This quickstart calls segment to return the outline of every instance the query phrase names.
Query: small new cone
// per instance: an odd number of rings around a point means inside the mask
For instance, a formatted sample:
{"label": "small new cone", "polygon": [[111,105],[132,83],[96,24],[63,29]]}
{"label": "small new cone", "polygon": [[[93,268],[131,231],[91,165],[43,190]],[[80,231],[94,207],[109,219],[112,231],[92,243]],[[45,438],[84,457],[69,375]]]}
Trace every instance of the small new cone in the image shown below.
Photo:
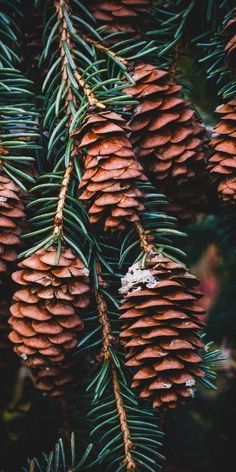
{"label": "small new cone", "polygon": [[136,85],[125,90],[140,102],[135,108],[130,122],[131,134],[131,140],[137,156],[147,171],[158,182],[158,188],[167,193],[187,182],[194,179],[204,167],[203,136],[203,128],[198,123],[194,112],[180,94],[181,87],[173,82],[166,71],[160,70],[149,64],[140,64],[135,67],[133,75]]}
{"label": "small new cone", "polygon": [[106,33],[114,33],[121,32],[130,35],[136,33],[137,29],[137,21],[139,17],[143,15],[143,13],[147,12],[150,7],[150,0],[113,0],[109,1],[105,0],[91,1],[91,5],[89,5],[89,9],[100,25],[105,25],[106,29]]}
{"label": "small new cone", "polygon": [[22,232],[22,227],[25,215],[24,212],[24,208],[19,195],[21,190],[8,176],[1,174],[0,177],[0,279],[3,274],[8,272],[17,258],[17,248],[20,244],[20,236]]}
{"label": "small new cone", "polygon": [[14,350],[21,358],[26,366],[43,368],[63,362],[67,356],[74,350],[77,344],[77,333],[83,329],[83,323],[78,313],[89,305],[89,287],[88,270],[77,256],[69,249],[63,248],[59,258],[56,249],[51,247],[47,249],[41,249],[34,254],[18,264],[19,270],[12,274],[13,281],[22,286],[13,296],[13,304],[10,309],[12,317],[8,320],[12,328],[9,338],[14,346]]}
{"label": "small new cone", "polygon": [[197,377],[204,377],[204,372],[198,367],[201,360],[198,349],[204,347],[199,336],[202,324],[199,320],[198,315],[204,314],[204,310],[198,306],[197,302],[201,295],[198,290],[198,281],[193,275],[189,274],[184,266],[175,262],[160,254],[154,253],[147,256],[144,269],[139,261],[132,266],[122,281],[122,286],[120,291],[124,298],[121,308],[122,313],[121,318],[125,323],[121,332],[121,338],[124,342],[127,355],[126,365],[137,369],[132,386],[139,388],[140,397],[148,397],[152,399],[154,408],[173,408],[180,403],[184,403],[186,399],[193,396],[193,389]]}
{"label": "small new cone", "polygon": [[228,62],[231,68],[234,70],[236,69],[236,8],[232,11],[232,15],[228,22],[226,24],[224,28],[224,32],[228,37],[229,38],[225,47],[225,54],[226,52],[228,58]]}
{"label": "small new cone", "polygon": [[218,195],[220,200],[224,202],[236,203],[236,158],[235,160],[236,152],[236,98],[226,104],[219,106],[216,110],[220,117],[219,121],[213,132],[217,135],[211,140],[210,144],[214,152],[209,160],[208,167],[209,171],[216,176],[218,184]]}
{"label": "small new cone", "polygon": [[10,363],[13,359],[14,355],[13,351],[12,346],[8,338],[9,332],[10,332],[10,328],[8,322],[9,316],[10,318],[9,303],[6,301],[1,299],[0,304],[0,369],[6,369],[9,365],[9,361]]}
{"label": "small new cone", "polygon": [[88,116],[84,124],[80,130],[73,133],[77,140],[77,147],[84,152],[86,148],[86,155],[84,159],[84,173],[79,187],[82,191],[80,199],[87,203],[91,223],[103,223],[105,230],[124,230],[129,222],[134,222],[139,220],[139,212],[144,209],[143,202],[143,194],[134,184],[134,179],[146,180],[140,165],[136,160],[130,143],[126,135],[127,131],[127,126],[123,118],[117,114],[111,111],[104,111]]}

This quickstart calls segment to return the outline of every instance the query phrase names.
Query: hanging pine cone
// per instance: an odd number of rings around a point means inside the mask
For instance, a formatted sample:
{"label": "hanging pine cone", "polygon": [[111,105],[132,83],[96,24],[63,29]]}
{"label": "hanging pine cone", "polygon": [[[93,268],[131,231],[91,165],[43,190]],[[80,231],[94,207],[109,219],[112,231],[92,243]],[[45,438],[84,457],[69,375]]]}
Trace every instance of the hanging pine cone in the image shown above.
{"label": "hanging pine cone", "polygon": [[219,106],[216,110],[219,114],[220,118],[218,123],[214,130],[216,137],[211,140],[210,144],[214,151],[213,155],[210,157],[208,166],[209,170],[217,176],[218,184],[218,194],[221,201],[235,203],[236,201],[236,162],[235,158],[236,152],[236,135],[235,131],[236,121],[236,100],[234,99],[224,105]]}
{"label": "hanging pine cone", "polygon": [[91,223],[95,223],[103,221],[105,230],[122,230],[126,228],[128,222],[134,222],[139,220],[139,212],[144,209],[142,202],[143,198],[142,192],[136,188],[132,181],[136,178],[146,180],[140,165],[136,160],[130,143],[126,135],[127,127],[123,118],[117,114],[111,111],[103,111],[89,116],[80,130],[73,133],[77,137],[78,149],[86,148],[87,155],[84,160],[84,167],[85,171],[79,187],[83,190],[80,199],[88,202],[90,219]]}
{"label": "hanging pine cone", "polygon": [[203,142],[202,137],[203,129],[197,122],[194,112],[180,95],[181,86],[177,85],[168,77],[168,73],[148,64],[141,64],[136,66],[133,75],[136,85],[125,90],[140,102],[134,110],[130,124],[131,132],[131,141],[139,158],[149,173],[153,175],[158,182],[159,187],[168,194],[168,189],[173,189],[194,178],[198,174],[204,163]]}
{"label": "hanging pine cone", "polygon": [[4,175],[0,175],[0,274],[7,272],[11,263],[15,261],[17,257],[16,249],[20,242],[21,229],[24,219],[23,203],[22,205],[19,195],[20,191],[19,187],[7,176]]}
{"label": "hanging pine cone", "polygon": [[13,357],[14,352],[13,354],[12,346],[8,338],[8,335],[10,330],[9,326],[8,321],[10,315],[8,302],[4,300],[1,300],[0,303],[0,369],[3,369],[9,366],[9,362]]}
{"label": "hanging pine cone", "polygon": [[125,322],[120,336],[125,342],[125,348],[127,352],[126,366],[134,366],[138,369],[131,386],[140,388],[140,397],[152,397],[154,407],[173,408],[179,403],[184,403],[187,397],[192,397],[193,393],[192,387],[195,385],[196,377],[203,377],[204,373],[197,364],[202,361],[197,350],[203,346],[199,336],[201,324],[197,316],[205,311],[196,304],[200,296],[198,289],[198,281],[194,276],[189,274],[184,266],[175,262],[157,253],[147,256],[144,269],[139,261],[131,267],[122,282],[121,293],[124,297],[121,319]]}
{"label": "hanging pine cone", "polygon": [[52,397],[58,397],[62,396],[72,390],[78,385],[79,381],[79,373],[81,376],[81,365],[78,371],[78,365],[77,361],[67,360],[59,365],[47,366],[46,368],[36,369],[32,369],[32,378],[34,386],[43,393],[48,395]]}
{"label": "hanging pine cone", "polygon": [[15,282],[22,286],[13,296],[14,302],[10,310],[12,315],[9,321],[12,327],[9,337],[14,345],[14,350],[23,360],[25,365],[31,367],[44,367],[64,361],[66,354],[74,350],[77,344],[77,332],[83,330],[83,324],[77,312],[87,307],[89,303],[88,293],[89,289],[88,270],[76,255],[69,249],[63,248],[59,261],[56,249],[52,248],[46,249],[41,249],[17,265],[21,269],[14,273],[12,277]]}
{"label": "hanging pine cone", "polygon": [[171,193],[171,189],[169,189],[168,196],[168,200],[169,202],[166,206],[166,210],[168,214],[172,215],[177,218],[177,221],[184,225],[189,224],[194,224],[196,221],[196,213],[205,213],[210,211],[211,207],[209,204],[207,192],[207,181],[209,184],[209,180],[206,175],[204,178],[198,178],[194,179],[194,182],[187,182],[176,188],[175,187]]}
{"label": "hanging pine cone", "polygon": [[143,13],[147,12],[150,6],[150,0],[113,0],[109,1],[105,0],[99,0],[97,1],[92,1],[89,7],[91,12],[98,22],[106,25],[106,32],[112,33],[119,32],[123,32],[128,34],[135,33],[136,27],[137,17]]}
{"label": "hanging pine cone", "polygon": [[224,31],[226,33],[229,38],[226,45],[225,50],[225,51],[227,55],[230,66],[234,69],[235,69],[236,59],[236,9],[234,9],[232,13],[232,15],[228,22],[226,24]]}

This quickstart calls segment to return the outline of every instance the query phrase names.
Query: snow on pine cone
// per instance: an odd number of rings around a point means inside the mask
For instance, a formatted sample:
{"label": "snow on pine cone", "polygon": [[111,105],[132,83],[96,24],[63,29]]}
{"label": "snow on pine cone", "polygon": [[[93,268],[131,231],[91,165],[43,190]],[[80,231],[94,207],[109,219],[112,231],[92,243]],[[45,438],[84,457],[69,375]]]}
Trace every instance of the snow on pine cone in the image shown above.
{"label": "snow on pine cone", "polygon": [[147,169],[155,178],[165,191],[181,184],[194,178],[204,164],[203,142],[202,137],[203,129],[197,121],[194,112],[180,95],[181,86],[177,85],[169,78],[168,73],[149,64],[140,64],[135,67],[133,77],[137,85],[125,89],[127,93],[140,102],[135,108],[130,122],[131,134],[131,142],[135,146],[137,155]]}
{"label": "snow on pine cone", "polygon": [[121,339],[125,342],[126,358],[126,365],[136,368],[132,386],[140,389],[140,397],[151,397],[154,407],[173,408],[179,403],[184,403],[187,398],[193,396],[193,389],[197,377],[203,377],[204,373],[197,364],[202,361],[197,349],[204,347],[199,337],[202,324],[197,317],[205,312],[196,302],[201,296],[198,290],[198,281],[193,275],[189,274],[184,266],[169,259],[160,254],[154,253],[148,256],[143,269],[140,262],[133,265],[123,279],[120,291],[124,298],[121,308],[122,313],[121,318],[124,323],[121,333]]}
{"label": "snow on pine cone", "polygon": [[4,369],[9,366],[9,361],[13,360],[14,354],[12,348],[12,346],[8,338],[8,336],[10,329],[8,322],[8,321],[10,314],[9,307],[9,303],[5,300],[0,300],[0,369]]}
{"label": "snow on pine cone", "polygon": [[111,111],[104,111],[88,116],[82,128],[72,134],[77,138],[77,145],[80,150],[86,149],[86,155],[84,159],[84,173],[80,185],[82,192],[80,199],[85,201],[88,205],[88,210],[91,223],[97,223],[102,221],[104,225],[104,230],[122,230],[126,228],[128,222],[134,222],[139,220],[139,212],[144,209],[143,202],[143,194],[133,183],[134,179],[146,180],[140,165],[136,160],[130,143],[126,135],[127,131],[127,126],[123,118],[116,113]]}
{"label": "snow on pine cone", "polygon": [[77,332],[83,330],[83,323],[78,313],[89,305],[89,287],[88,270],[77,256],[69,249],[63,248],[59,260],[56,249],[51,247],[47,249],[40,249],[33,255],[18,264],[19,270],[13,273],[12,277],[15,282],[21,286],[13,296],[13,304],[10,309],[12,315],[9,321],[12,328],[9,338],[14,345],[14,350],[23,360],[25,365],[32,367],[45,367],[51,364],[58,364],[65,360],[66,356],[74,350],[77,344]]}
{"label": "snow on pine cone", "polygon": [[225,25],[224,30],[228,37],[228,39],[227,43],[225,47],[225,52],[227,55],[229,63],[233,70],[236,66],[236,13],[236,8],[232,11],[232,15]]}
{"label": "snow on pine cone", "polygon": [[144,13],[147,12],[150,6],[150,0],[100,0],[96,1],[96,0],[91,2],[91,5],[89,5],[89,9],[99,24],[106,25],[106,32],[113,33],[117,32],[121,32],[131,34],[136,32],[136,26],[137,18]]}
{"label": "snow on pine cone", "polygon": [[218,194],[220,199],[224,202],[236,203],[236,158],[235,160],[236,152],[236,99],[233,99],[226,104],[220,105],[216,110],[219,115],[219,121],[213,132],[217,135],[211,140],[210,144],[214,152],[210,159],[209,158],[208,168],[210,172],[216,175],[218,183]]}
{"label": "snow on pine cone", "polygon": [[1,174],[0,177],[0,274],[7,272],[12,262],[14,262],[17,258],[17,248],[20,244],[20,236],[22,232],[21,228],[25,217],[24,211],[24,207],[20,199],[19,194],[21,190],[8,176]]}

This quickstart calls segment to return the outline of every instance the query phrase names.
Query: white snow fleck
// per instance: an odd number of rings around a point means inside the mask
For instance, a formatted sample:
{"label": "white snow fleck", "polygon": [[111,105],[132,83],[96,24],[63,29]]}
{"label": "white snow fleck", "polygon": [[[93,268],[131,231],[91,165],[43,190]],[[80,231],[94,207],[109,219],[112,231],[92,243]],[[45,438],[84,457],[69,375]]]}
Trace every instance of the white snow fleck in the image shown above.
{"label": "white snow fleck", "polygon": [[164,383],[163,381],[163,388],[167,388],[168,389],[172,387],[172,384],[170,383]]}
{"label": "white snow fleck", "polygon": [[189,388],[188,391],[190,394],[192,398],[194,398],[195,394],[194,390],[191,388]]}
{"label": "white snow fleck", "polygon": [[209,351],[209,346],[207,345],[204,346],[204,351],[207,352]]}
{"label": "white snow fleck", "polygon": [[7,198],[3,196],[1,197],[0,198],[0,202],[6,202],[7,200]]}
{"label": "white snow fleck", "polygon": [[119,292],[124,295],[130,292],[138,291],[142,289],[142,285],[138,284],[144,284],[148,288],[153,288],[157,285],[158,281],[149,269],[144,269],[140,268],[140,264],[141,263],[137,262],[130,267],[127,273],[121,280],[122,287],[119,290]]}
{"label": "white snow fleck", "polygon": [[194,379],[190,379],[186,381],[185,386],[187,387],[191,387],[195,385],[195,380]]}
{"label": "white snow fleck", "polygon": [[22,352],[21,357],[23,360],[27,360],[27,355],[23,353]]}
{"label": "white snow fleck", "polygon": [[88,267],[87,269],[86,267],[82,269],[81,272],[83,275],[88,276],[89,276],[89,272],[90,274]]}

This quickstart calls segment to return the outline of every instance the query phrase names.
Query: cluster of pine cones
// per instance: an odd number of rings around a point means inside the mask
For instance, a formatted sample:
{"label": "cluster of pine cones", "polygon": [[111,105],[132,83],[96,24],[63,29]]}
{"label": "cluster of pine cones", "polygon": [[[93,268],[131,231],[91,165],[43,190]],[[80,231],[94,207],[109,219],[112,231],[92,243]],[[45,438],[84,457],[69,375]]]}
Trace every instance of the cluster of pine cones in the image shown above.
{"label": "cluster of pine cones", "polygon": [[[186,222],[194,221],[196,212],[205,210],[207,203],[204,192],[209,183],[209,174],[206,170],[206,133],[190,105],[181,95],[181,88],[166,71],[161,70],[150,64],[138,63],[133,66],[130,72],[135,84],[125,90],[139,103],[134,107],[129,124],[113,110],[90,111],[81,127],[72,136],[80,153],[86,149],[84,160],[84,173],[80,183],[80,198],[88,210],[91,226],[102,227],[106,231],[124,231],[127,227],[140,221],[140,214],[144,208],[144,194],[135,186],[135,179],[145,181],[149,178],[159,190],[168,196],[172,212]],[[16,271],[15,264],[24,218],[24,212],[19,189],[12,180],[0,172],[0,273],[3,283],[13,270],[12,279],[17,286],[10,309],[9,323],[11,331],[9,337],[15,352],[32,372],[32,378],[37,389],[55,396],[63,395],[66,387],[73,387],[76,381],[74,373],[77,369],[73,357],[78,341],[78,332],[84,329],[83,314],[90,302],[91,290],[88,269],[72,249],[63,246],[60,255],[54,247],[43,248],[19,263]],[[197,279],[189,274],[185,266],[163,256],[153,249],[146,256],[144,267],[139,262],[131,267],[124,278],[120,293],[124,298],[121,308],[122,331],[120,338],[127,353],[126,364],[135,368],[133,387],[138,388],[141,397],[151,397],[154,407],[172,408],[192,396],[196,378],[204,376],[199,353],[203,346],[200,336],[202,324],[198,317],[204,313],[197,303],[200,296]],[[217,135],[210,141],[214,152],[209,161],[209,169],[218,180],[219,197],[223,201],[236,202],[236,167],[233,162],[236,151],[236,101],[232,100],[219,108],[220,122],[213,132]],[[100,26],[104,26],[108,33],[122,33],[139,37],[139,19],[149,6],[149,0],[100,0],[91,2],[89,8]],[[8,330],[5,323],[9,309],[2,301],[0,307],[1,350],[3,357],[6,350]],[[232,41],[225,46],[230,62],[235,52],[235,45]],[[232,18],[226,30],[235,28],[236,20]]]}

